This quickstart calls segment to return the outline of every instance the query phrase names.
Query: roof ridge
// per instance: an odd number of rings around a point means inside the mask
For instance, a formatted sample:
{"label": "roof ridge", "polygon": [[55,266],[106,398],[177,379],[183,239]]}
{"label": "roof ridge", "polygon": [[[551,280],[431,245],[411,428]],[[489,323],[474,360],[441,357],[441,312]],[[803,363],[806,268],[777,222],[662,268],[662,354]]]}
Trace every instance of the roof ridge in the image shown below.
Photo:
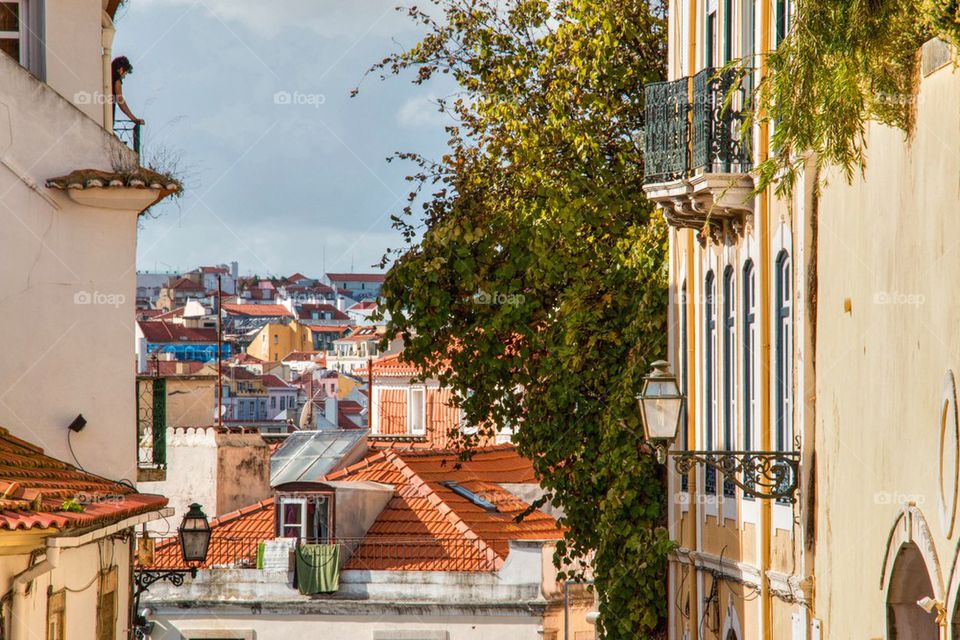
{"label": "roof ridge", "polygon": [[274,504],[275,496],[270,497],[247,506],[214,518],[210,522],[210,526],[222,526],[239,518],[264,509]]}
{"label": "roof ridge", "polygon": [[378,451],[371,455],[367,456],[358,462],[333,472],[322,477],[319,481],[328,480],[336,480],[350,475],[357,471],[372,466],[372,462],[385,458],[384,451]]}
{"label": "roof ridge", "polygon": [[402,474],[404,468],[412,474],[408,477],[408,484],[420,494],[450,525],[467,539],[476,541],[479,551],[485,555],[487,559],[493,563],[495,569],[499,570],[505,561],[496,550],[476,531],[441,497],[431,485],[408,466],[394,450],[388,450],[393,453],[395,459],[403,465]]}

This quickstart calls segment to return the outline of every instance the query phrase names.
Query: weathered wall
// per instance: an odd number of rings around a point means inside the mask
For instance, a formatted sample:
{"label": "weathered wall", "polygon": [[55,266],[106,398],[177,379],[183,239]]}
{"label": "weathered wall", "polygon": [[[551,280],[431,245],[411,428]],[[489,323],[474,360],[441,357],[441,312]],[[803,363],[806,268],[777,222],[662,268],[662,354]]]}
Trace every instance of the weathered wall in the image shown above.
{"label": "weathered wall", "polygon": [[4,55],[0,63],[0,211],[4,231],[0,239],[0,309],[8,342],[0,372],[3,395],[0,405],[0,424],[61,460],[73,460],[67,445],[67,425],[81,412],[88,422],[85,430],[71,437],[77,459],[87,470],[113,479],[133,478],[136,473],[133,337],[135,286],[136,212],[80,206],[62,192],[44,187],[45,181],[81,168],[111,169],[111,157],[131,158],[130,152],[107,132]]}
{"label": "weathered wall", "polygon": [[[817,490],[819,505],[816,543],[817,615],[825,620],[824,638],[886,638],[883,565],[891,532],[904,505],[913,501],[917,506],[912,533],[927,550],[934,588],[944,592],[952,615],[957,588],[946,585],[957,557],[958,534],[942,524],[955,516],[957,467],[956,420],[947,412],[945,435],[941,443],[943,400],[955,394],[944,382],[946,372],[960,373],[960,300],[956,289],[960,276],[960,116],[960,71],[949,64],[920,79],[919,95],[893,98],[915,101],[917,120],[912,136],[874,124],[868,128],[868,160],[865,176],[848,185],[840,175],[832,175],[822,195],[819,220],[819,296],[817,322]],[[905,534],[903,525],[893,539],[896,546]],[[940,503],[941,474],[947,500]]]}
{"label": "weathered wall", "polygon": [[166,427],[182,427],[207,425],[214,421],[215,417],[216,395],[216,377],[212,376],[166,377],[167,392],[166,421]]}
{"label": "weathered wall", "polygon": [[[72,549],[65,549],[61,552],[58,566],[54,570],[35,579],[32,588],[25,599],[26,606],[15,603],[17,613],[28,615],[27,628],[35,634],[30,637],[42,638],[47,618],[47,596],[49,587],[55,592],[65,588],[69,588],[66,598],[66,623],[70,640],[94,640],[96,636],[96,620],[99,582],[96,578],[100,567],[110,568],[114,566],[118,567],[117,614],[115,622],[115,638],[126,638],[126,631],[129,627],[128,620],[129,595],[125,585],[129,583],[129,543],[118,539],[96,542]],[[29,554],[10,556],[0,556],[0,591],[5,593],[11,588],[13,576],[25,570],[29,563]],[[9,604],[4,603],[8,632],[12,619]]]}
{"label": "weathered wall", "polygon": [[269,481],[269,448],[258,433],[219,433],[215,427],[167,428],[167,466],[166,477],[164,481],[138,483],[139,491],[160,494],[169,498],[169,506],[175,508],[175,517],[168,522],[161,521],[148,524],[150,530],[162,533],[171,528],[175,528],[191,503],[199,502],[210,519],[272,496]]}
{"label": "weathered wall", "polygon": [[169,506],[174,509],[174,517],[149,523],[147,528],[160,534],[175,535],[175,530],[190,504],[196,502],[202,505],[207,516],[213,518],[217,513],[217,459],[216,436],[214,428],[167,428],[167,463],[166,479],[158,482],[139,482],[138,491],[163,495],[169,498]]}
{"label": "weathered wall", "polygon": [[216,503],[215,512],[218,516],[265,499],[272,495],[270,484],[270,449],[261,436],[257,433],[216,433],[217,454]]}

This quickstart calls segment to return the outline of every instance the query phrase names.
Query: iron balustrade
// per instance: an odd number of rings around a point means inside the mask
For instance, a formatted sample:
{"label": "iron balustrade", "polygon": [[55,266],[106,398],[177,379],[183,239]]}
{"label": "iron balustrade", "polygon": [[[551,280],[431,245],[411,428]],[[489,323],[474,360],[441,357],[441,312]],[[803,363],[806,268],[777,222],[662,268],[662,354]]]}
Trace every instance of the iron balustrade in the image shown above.
{"label": "iron balustrade", "polygon": [[688,145],[689,133],[688,115],[689,103],[688,78],[674,81],[649,83],[644,87],[645,107],[645,151],[644,155],[645,181],[649,183],[668,182],[682,178],[689,171]]}
{"label": "iron balustrade", "polygon": [[138,451],[138,468],[164,468],[166,464],[166,379],[159,377],[137,377],[136,386],[137,433]]}
{"label": "iron balustrade", "polygon": [[645,86],[645,141],[644,158],[646,183],[664,183],[687,177],[695,173],[748,173],[752,168],[750,136],[742,127],[749,110],[752,91],[752,73],[739,68],[719,69],[710,67],[701,71],[691,78],[683,78],[675,81],[651,83]]}
{"label": "iron balustrade", "polygon": [[122,119],[114,121],[114,132],[120,140],[129,146],[139,155],[141,152],[141,126],[138,122]]}
{"label": "iron balustrade", "polygon": [[747,173],[752,168],[749,136],[745,136],[742,129],[750,97],[748,86],[742,71],[735,68],[725,69],[707,68],[693,76],[693,89],[692,122],[693,126],[692,153],[692,170],[707,173]]}
{"label": "iron balustrade", "polygon": [[[296,546],[307,544],[337,544],[341,546],[341,564],[343,569],[360,570],[429,571],[442,566],[444,570],[467,571],[495,571],[495,548],[505,554],[509,540],[486,540],[455,537],[403,536],[369,535],[365,537],[312,539],[306,538],[296,539]],[[256,569],[258,545],[274,538],[265,539],[262,535],[237,533],[226,535],[215,535],[210,539],[207,562],[197,567],[203,569],[240,568]],[[153,562],[137,566],[145,570],[188,570],[188,566],[181,558],[179,538],[174,536],[155,539]]]}

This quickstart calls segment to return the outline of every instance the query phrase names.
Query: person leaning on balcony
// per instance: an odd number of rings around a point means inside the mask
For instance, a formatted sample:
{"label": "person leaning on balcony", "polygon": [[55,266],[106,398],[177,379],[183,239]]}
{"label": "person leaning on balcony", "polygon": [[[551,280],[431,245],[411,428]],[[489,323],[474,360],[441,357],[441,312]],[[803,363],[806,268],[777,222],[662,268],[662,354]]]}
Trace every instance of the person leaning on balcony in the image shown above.
{"label": "person leaning on balcony", "polygon": [[133,122],[140,125],[144,125],[145,121],[137,117],[133,114],[123,96],[122,85],[124,77],[132,72],[133,68],[127,57],[123,56],[119,56],[112,61],[112,71],[114,120],[115,118],[115,112],[118,105],[123,113]]}

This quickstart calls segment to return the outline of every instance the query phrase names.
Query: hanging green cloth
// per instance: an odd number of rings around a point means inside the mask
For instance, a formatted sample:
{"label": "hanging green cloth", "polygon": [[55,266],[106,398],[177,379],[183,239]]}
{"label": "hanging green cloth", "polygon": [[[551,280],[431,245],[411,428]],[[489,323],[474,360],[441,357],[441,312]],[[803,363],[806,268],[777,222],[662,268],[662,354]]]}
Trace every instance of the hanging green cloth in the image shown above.
{"label": "hanging green cloth", "polygon": [[339,587],[340,555],[340,544],[308,544],[297,547],[296,556],[296,565],[297,585],[300,593],[306,595],[311,594],[336,592]]}
{"label": "hanging green cloth", "polygon": [[257,547],[256,556],[256,569],[264,569],[264,560],[265,542],[260,542]]}

